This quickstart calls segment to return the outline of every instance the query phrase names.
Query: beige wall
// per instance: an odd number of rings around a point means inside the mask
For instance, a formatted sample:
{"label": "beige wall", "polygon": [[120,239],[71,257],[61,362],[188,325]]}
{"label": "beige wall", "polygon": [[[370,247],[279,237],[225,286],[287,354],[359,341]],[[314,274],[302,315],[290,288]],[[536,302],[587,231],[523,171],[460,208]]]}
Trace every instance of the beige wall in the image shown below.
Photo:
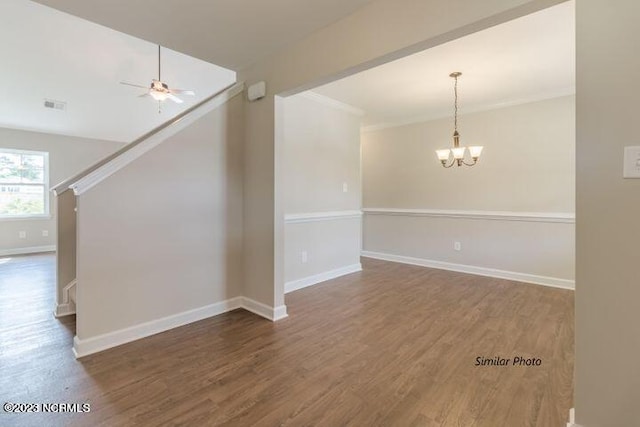
{"label": "beige wall", "polygon": [[[326,211],[358,210],[361,206],[360,155],[360,117],[355,114],[323,104],[301,94],[285,98],[283,155],[284,163],[284,201],[286,214]],[[342,190],[344,182],[348,187],[347,193]]]}
{"label": "beige wall", "polygon": [[[43,151],[49,153],[49,183],[51,188],[55,185],[122,147],[122,143],[116,142],[96,140],[10,129],[0,128],[0,148],[20,149],[24,150]],[[50,195],[50,218],[38,219],[30,219],[0,220],[0,253],[7,253],[18,252],[24,248],[47,246],[54,246],[56,242],[56,227],[54,203],[55,196]],[[26,231],[27,239],[19,239],[19,231]],[[42,236],[43,229],[49,232],[47,237]]]}
{"label": "beige wall", "polygon": [[[518,221],[393,215],[368,215],[364,219],[363,234],[364,238],[363,247],[366,255],[376,256],[380,254],[414,258],[430,262],[424,264],[447,269],[462,266],[475,267],[461,270],[554,286],[573,287],[575,265],[574,260],[575,233],[573,224]],[[461,243],[461,251],[454,250],[454,242]],[[436,262],[456,264],[451,266],[439,266]]]}
{"label": "beige wall", "polygon": [[238,96],[213,111],[78,197],[77,322],[77,337],[82,340],[203,307],[241,295],[242,275],[242,96]]}
{"label": "beige wall", "polygon": [[640,320],[640,275],[638,271],[640,232],[640,179],[622,179],[623,146],[639,144],[636,129],[640,83],[636,77],[640,74],[640,58],[636,53],[640,38],[638,23],[640,16],[640,3],[635,0],[608,2],[593,0],[576,1],[577,13],[577,255],[575,402],[577,423],[585,427],[623,427],[640,425]]}
{"label": "beige wall", "polygon": [[[360,264],[361,238],[361,218],[350,217],[337,219],[315,221],[303,223],[287,223],[285,227],[285,278],[288,289],[296,289],[326,280],[323,276],[329,274],[329,277],[337,277],[347,272],[353,272]],[[307,262],[303,262],[301,256],[303,251],[307,252],[308,256]],[[322,279],[313,280],[316,275],[321,275]],[[299,285],[295,282],[303,280],[303,285]],[[334,273],[339,270],[343,270],[343,273]]]}
{"label": "beige wall", "polygon": [[[557,285],[557,279],[569,286],[574,278],[575,228],[573,223],[550,223],[544,218],[536,218],[536,214],[564,213],[566,217],[574,213],[575,161],[575,96],[570,96],[461,116],[458,123],[464,145],[483,145],[485,150],[478,164],[470,168],[442,168],[435,155],[435,149],[451,146],[452,119],[437,120],[363,133],[362,142],[364,208],[445,210],[458,211],[461,215],[446,218],[393,212],[366,213],[363,230],[365,251],[383,254],[517,273],[512,277],[517,280],[519,275],[539,276],[520,278]],[[478,212],[532,213],[533,218],[514,221],[512,217],[495,217],[491,219],[470,219],[463,214]],[[461,251],[454,250],[454,242],[461,243]]]}
{"label": "beige wall", "polygon": [[477,166],[446,169],[441,166],[435,154],[436,149],[452,146],[452,119],[448,118],[369,132],[363,132],[363,208],[417,208],[533,212],[575,212],[575,95],[465,115],[458,118],[462,145],[484,145],[484,150]]}
{"label": "beige wall", "polygon": [[[285,218],[285,279],[287,283],[359,263],[361,240],[361,219],[352,217],[320,218],[312,221],[293,223],[286,220],[289,215],[361,210],[360,157],[360,116],[325,104],[302,94],[285,98],[283,112],[283,159]],[[302,252],[306,252],[308,258],[303,261]],[[347,191],[342,187],[347,184]]]}
{"label": "beige wall", "polygon": [[272,306],[284,305],[284,219],[283,178],[278,168],[281,140],[275,138],[275,95],[295,93],[352,73],[401,57],[560,2],[553,0],[495,0],[480,2],[465,0],[379,0],[368,4],[349,16],[312,34],[304,39],[240,72],[238,78],[250,84],[261,79],[267,82],[267,96],[259,101],[245,104],[245,207],[245,253],[244,268],[247,273],[244,290],[246,296]]}

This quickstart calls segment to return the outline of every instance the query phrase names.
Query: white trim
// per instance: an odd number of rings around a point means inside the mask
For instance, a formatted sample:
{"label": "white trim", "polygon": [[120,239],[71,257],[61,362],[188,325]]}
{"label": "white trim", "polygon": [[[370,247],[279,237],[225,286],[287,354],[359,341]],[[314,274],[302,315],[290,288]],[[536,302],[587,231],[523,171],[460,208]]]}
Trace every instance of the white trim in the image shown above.
{"label": "white trim", "polygon": [[77,358],[83,357],[98,352],[175,328],[214,316],[242,307],[242,296],[230,299],[195,309],[186,311],[126,328],[86,339],[74,338],[73,352]]}
{"label": "white trim", "polygon": [[16,255],[20,255],[37,253],[50,252],[56,252],[56,245],[47,245],[45,246],[40,246],[19,248],[9,249],[0,250],[0,257]]}
{"label": "white trim", "polygon": [[19,221],[24,220],[28,221],[35,220],[51,220],[52,218],[51,213],[47,214],[43,214],[21,215],[17,215],[0,217],[0,222],[9,221]]}
{"label": "white trim", "polygon": [[365,111],[361,109],[326,96],[317,93],[312,91],[307,91],[297,94],[300,96],[328,107],[344,111],[348,113],[356,115],[361,117],[365,115]]}
{"label": "white trim", "polygon": [[575,224],[575,214],[566,212],[555,213],[553,212],[526,212],[504,211],[482,211],[460,210],[420,209],[380,208],[366,208],[362,210],[364,214],[371,215],[384,215],[407,216],[457,218],[464,219],[487,220],[514,221],[554,223],[560,223]]}
{"label": "white trim", "polygon": [[239,83],[190,113],[172,125],[165,128],[100,167],[69,186],[74,191],[75,195],[80,195],[129,164],[144,154],[157,146],[226,102],[243,91],[244,87],[244,83]]}
{"label": "white trim", "polygon": [[569,422],[567,423],[567,427],[581,427],[580,425],[575,423],[575,408],[571,408],[570,410],[569,417]]}
{"label": "white trim", "polygon": [[0,152],[22,155],[38,155],[43,157],[43,183],[25,183],[27,184],[6,183],[0,184],[8,186],[15,185],[43,186],[43,202],[44,212],[41,214],[13,215],[8,215],[0,217],[0,221],[9,220],[36,220],[51,219],[50,205],[51,205],[49,192],[50,192],[50,175],[49,152],[45,151],[27,150],[17,149],[1,148]]}
{"label": "white trim", "polygon": [[[463,114],[458,114],[459,118],[470,114],[494,110],[532,103],[540,102],[557,98],[574,95],[576,94],[576,86],[571,86],[545,93],[536,94],[530,97],[523,98],[474,107],[466,108]],[[360,132],[371,132],[391,128],[404,126],[419,123],[434,121],[452,117],[449,113],[424,115],[401,118],[393,121],[376,123],[362,127]]]}
{"label": "white trim", "polygon": [[76,312],[75,304],[68,303],[66,304],[57,304],[54,311],[54,317],[58,318],[70,315],[77,313]]}
{"label": "white trim", "polygon": [[360,263],[357,263],[311,276],[296,280],[287,282],[285,284],[285,294],[294,291],[336,278],[353,273],[362,271],[362,267]]}
{"label": "white trim", "polygon": [[[244,309],[272,321],[277,321],[287,317],[287,312],[285,304],[273,308],[249,298],[240,296],[202,307],[186,311],[119,330],[86,339],[74,338],[73,352],[76,358],[80,358],[95,353],[182,326],[240,308]],[[65,309],[60,305],[60,310]]]}
{"label": "white trim", "polygon": [[61,303],[57,304],[53,314],[56,318],[69,315],[76,313],[75,297],[71,297],[72,289],[75,293],[77,283],[77,279],[74,279],[62,289],[61,293],[62,295],[62,299]]}
{"label": "white trim", "polygon": [[363,212],[359,210],[348,210],[346,211],[311,212],[309,213],[287,214],[285,216],[285,224],[312,222],[341,219],[346,219],[361,218]]}
{"label": "white trim", "polygon": [[277,321],[288,317],[286,307],[287,306],[283,305],[276,307],[271,307],[247,297],[241,297],[242,300],[241,307],[246,310],[272,321]]}
{"label": "white trim", "polygon": [[362,251],[362,256],[369,258],[414,265],[445,270],[497,278],[552,287],[573,290],[575,289],[575,281],[573,280],[515,272],[483,267],[466,265],[406,256],[382,253],[370,251]]}

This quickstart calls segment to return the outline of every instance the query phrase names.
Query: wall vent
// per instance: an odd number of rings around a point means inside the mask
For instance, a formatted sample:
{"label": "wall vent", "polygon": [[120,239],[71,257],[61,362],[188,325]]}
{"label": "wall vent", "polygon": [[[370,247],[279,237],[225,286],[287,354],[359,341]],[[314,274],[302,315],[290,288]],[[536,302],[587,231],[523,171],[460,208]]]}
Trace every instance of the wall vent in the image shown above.
{"label": "wall vent", "polygon": [[57,110],[64,111],[66,110],[66,102],[62,101],[53,100],[49,99],[45,99],[44,102],[44,107]]}

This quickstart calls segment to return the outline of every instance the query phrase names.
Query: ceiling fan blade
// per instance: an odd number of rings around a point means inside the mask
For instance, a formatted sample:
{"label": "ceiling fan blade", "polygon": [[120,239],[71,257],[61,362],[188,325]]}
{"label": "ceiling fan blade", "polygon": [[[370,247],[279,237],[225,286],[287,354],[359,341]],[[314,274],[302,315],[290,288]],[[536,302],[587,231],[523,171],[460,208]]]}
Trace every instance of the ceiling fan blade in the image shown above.
{"label": "ceiling fan blade", "polygon": [[184,101],[174,95],[170,93],[168,95],[167,93],[167,98],[170,99],[176,103],[180,104],[184,102]]}
{"label": "ceiling fan blade", "polygon": [[178,94],[188,95],[193,96],[195,95],[195,92],[191,90],[175,89],[170,89],[171,93]]}
{"label": "ceiling fan blade", "polygon": [[120,82],[120,84],[125,85],[141,88],[148,89],[148,86],[145,86],[131,83],[125,82]]}
{"label": "ceiling fan blade", "polygon": [[138,96],[140,98],[148,97],[151,95],[147,92]]}

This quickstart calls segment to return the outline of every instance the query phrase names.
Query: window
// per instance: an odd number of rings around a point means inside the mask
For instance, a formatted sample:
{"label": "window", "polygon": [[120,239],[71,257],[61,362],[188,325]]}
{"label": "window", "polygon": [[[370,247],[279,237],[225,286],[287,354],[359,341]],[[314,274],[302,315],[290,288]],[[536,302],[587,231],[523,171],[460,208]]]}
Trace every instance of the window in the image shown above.
{"label": "window", "polygon": [[48,182],[48,153],[42,152],[4,149],[0,148],[0,219],[49,216]]}

